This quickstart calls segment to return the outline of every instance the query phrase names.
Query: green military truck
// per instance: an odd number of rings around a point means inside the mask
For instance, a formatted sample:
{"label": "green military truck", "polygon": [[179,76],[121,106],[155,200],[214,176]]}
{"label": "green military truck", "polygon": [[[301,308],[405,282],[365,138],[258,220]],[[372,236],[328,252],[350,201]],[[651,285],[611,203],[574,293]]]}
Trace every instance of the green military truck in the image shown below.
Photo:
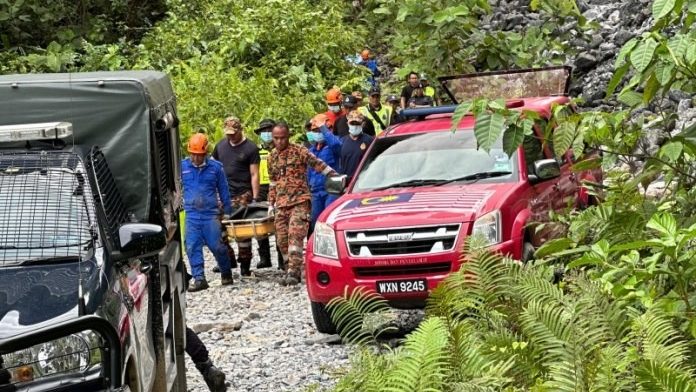
{"label": "green military truck", "polygon": [[146,391],[186,391],[184,355],[186,271],[181,252],[179,221],[181,199],[179,138],[175,96],[168,75],[153,71],[0,76],[0,266],[0,391],[96,391],[113,390]]}

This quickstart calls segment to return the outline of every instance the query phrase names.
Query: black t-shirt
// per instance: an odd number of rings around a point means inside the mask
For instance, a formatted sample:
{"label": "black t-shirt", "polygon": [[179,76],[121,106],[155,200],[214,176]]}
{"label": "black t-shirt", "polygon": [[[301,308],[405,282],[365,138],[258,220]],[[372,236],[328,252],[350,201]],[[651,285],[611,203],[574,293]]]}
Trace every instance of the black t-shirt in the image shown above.
{"label": "black t-shirt", "polygon": [[407,84],[407,85],[403,87],[401,93],[401,97],[404,97],[406,102],[408,102],[408,101],[411,97],[415,88],[413,87],[409,84]]}
{"label": "black t-shirt", "polygon": [[412,97],[407,101],[409,107],[411,103],[412,103],[417,106],[433,106],[433,101],[431,97],[425,95],[421,97]]}
{"label": "black t-shirt", "polygon": [[[334,125],[334,134],[339,137],[343,137],[349,135],[349,129],[347,120],[346,116],[342,116],[342,117],[338,119]],[[374,126],[372,122],[367,120],[363,122],[363,133],[371,136],[375,136],[375,131]]]}
{"label": "black t-shirt", "polygon": [[362,133],[355,141],[349,136],[344,136],[340,156],[340,170],[341,174],[346,174],[350,179],[354,174],[364,154],[374,139],[372,136]]}
{"label": "black t-shirt", "polygon": [[232,146],[227,139],[223,139],[215,146],[212,156],[223,164],[224,169],[228,182],[231,197],[234,197],[252,189],[251,184],[251,178],[250,165],[260,163],[260,157],[258,147],[247,139],[237,146]]}

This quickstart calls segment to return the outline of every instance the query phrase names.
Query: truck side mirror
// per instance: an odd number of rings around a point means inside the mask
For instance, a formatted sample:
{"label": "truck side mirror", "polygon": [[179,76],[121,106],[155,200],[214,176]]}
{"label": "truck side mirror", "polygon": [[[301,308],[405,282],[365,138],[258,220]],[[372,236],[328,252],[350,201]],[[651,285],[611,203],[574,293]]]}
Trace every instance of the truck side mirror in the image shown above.
{"label": "truck side mirror", "polygon": [[556,159],[542,159],[534,162],[534,171],[533,175],[530,175],[529,178],[530,182],[535,183],[547,180],[554,178],[559,177],[561,172],[560,165]]}
{"label": "truck side mirror", "polygon": [[120,258],[123,259],[139,257],[146,257],[154,255],[160,252],[166,244],[166,234],[163,227],[154,224],[142,223],[127,223],[120,226],[118,231],[119,235]]}
{"label": "truck side mirror", "polygon": [[325,183],[325,189],[327,193],[335,195],[340,195],[344,193],[347,183],[347,177],[348,176],[344,175],[331,176],[333,177],[327,176]]}

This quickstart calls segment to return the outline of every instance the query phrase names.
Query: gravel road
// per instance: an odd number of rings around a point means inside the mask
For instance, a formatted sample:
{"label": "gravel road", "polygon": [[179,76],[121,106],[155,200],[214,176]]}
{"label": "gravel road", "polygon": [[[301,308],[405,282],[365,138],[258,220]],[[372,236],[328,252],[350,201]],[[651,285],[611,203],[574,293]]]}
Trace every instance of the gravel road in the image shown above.
{"label": "gravel road", "polygon": [[[208,348],[214,363],[226,373],[230,391],[300,391],[312,386],[325,387],[332,386],[333,372],[348,364],[348,348],[338,343],[336,337],[319,333],[315,330],[304,284],[290,288],[281,286],[271,281],[281,273],[275,267],[271,269],[253,270],[256,263],[256,244],[254,240],[254,258],[251,269],[257,276],[240,281],[236,273],[234,285],[224,287],[220,285],[220,275],[212,272],[215,261],[211,254],[205,249],[206,275],[211,287],[205,291],[187,294],[187,322],[199,335]],[[188,391],[208,391],[203,379],[187,356]],[[271,250],[276,251],[272,242]]]}

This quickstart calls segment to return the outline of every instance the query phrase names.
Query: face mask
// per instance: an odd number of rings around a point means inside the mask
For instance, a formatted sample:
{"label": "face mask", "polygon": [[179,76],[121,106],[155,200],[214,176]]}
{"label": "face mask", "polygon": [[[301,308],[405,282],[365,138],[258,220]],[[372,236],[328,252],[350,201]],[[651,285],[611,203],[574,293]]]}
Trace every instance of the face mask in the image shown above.
{"label": "face mask", "polygon": [[320,132],[309,132],[314,134],[313,137],[315,142],[318,143],[323,143],[325,140],[324,135]]}
{"label": "face mask", "polygon": [[260,139],[265,143],[271,143],[272,139],[272,133],[270,132],[261,132],[260,135]]}
{"label": "face mask", "polygon": [[360,125],[349,125],[349,133],[354,136],[360,135],[362,132],[362,126]]}
{"label": "face mask", "polygon": [[331,112],[336,113],[338,113],[340,110],[340,106],[338,105],[329,105],[328,108]]}
{"label": "face mask", "polygon": [[309,132],[305,134],[309,143],[314,144],[316,143],[315,136],[315,132]]}

